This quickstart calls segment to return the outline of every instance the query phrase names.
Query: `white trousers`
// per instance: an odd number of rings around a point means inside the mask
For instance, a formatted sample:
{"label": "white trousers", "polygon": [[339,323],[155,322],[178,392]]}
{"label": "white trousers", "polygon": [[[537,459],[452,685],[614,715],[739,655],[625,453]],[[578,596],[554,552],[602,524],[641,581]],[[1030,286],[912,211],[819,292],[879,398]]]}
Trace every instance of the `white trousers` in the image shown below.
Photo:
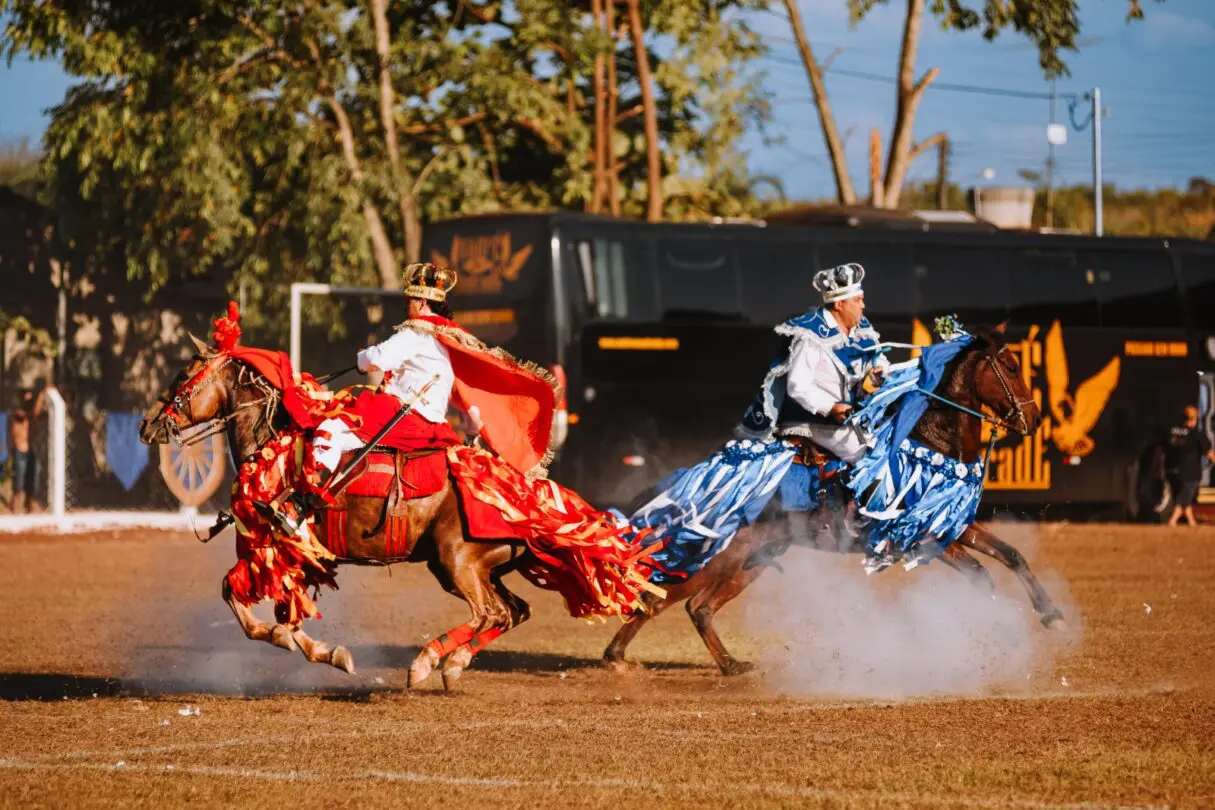
{"label": "white trousers", "polygon": [[346,422],[338,418],[330,418],[322,422],[317,428],[317,434],[314,438],[312,445],[313,456],[317,463],[325,468],[331,473],[335,472],[343,454],[363,448],[364,443],[354,432]]}
{"label": "white trousers", "polygon": [[867,437],[857,429],[851,426],[844,426],[810,425],[809,430],[809,438],[817,446],[835,455],[847,464],[852,465],[862,457],[867,449]]}

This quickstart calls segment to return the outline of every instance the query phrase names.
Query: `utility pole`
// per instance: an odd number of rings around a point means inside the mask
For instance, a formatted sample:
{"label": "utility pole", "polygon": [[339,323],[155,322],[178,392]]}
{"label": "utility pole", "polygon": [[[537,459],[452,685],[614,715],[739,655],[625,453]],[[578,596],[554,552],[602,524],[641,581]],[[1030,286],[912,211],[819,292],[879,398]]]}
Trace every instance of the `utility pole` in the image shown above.
{"label": "utility pole", "polygon": [[947,206],[947,195],[946,191],[948,172],[949,139],[947,135],[942,139],[939,147],[938,164],[937,189],[937,206],[938,210],[946,210]]}
{"label": "utility pole", "polygon": [[1101,120],[1103,111],[1101,100],[1101,92],[1099,88],[1094,88],[1092,95],[1093,135],[1093,170],[1095,201],[1095,235],[1103,236],[1103,204],[1102,171],[1102,125]]}
{"label": "utility pole", "polygon": [[[1054,153],[1054,143],[1052,138],[1048,137],[1048,155],[1046,163],[1046,176],[1047,190],[1045,219],[1047,228],[1053,228],[1054,189],[1053,184],[1053,176],[1055,164]],[[1050,118],[1048,130],[1055,125],[1056,89],[1056,82],[1053,78],[1051,82],[1050,105]]]}

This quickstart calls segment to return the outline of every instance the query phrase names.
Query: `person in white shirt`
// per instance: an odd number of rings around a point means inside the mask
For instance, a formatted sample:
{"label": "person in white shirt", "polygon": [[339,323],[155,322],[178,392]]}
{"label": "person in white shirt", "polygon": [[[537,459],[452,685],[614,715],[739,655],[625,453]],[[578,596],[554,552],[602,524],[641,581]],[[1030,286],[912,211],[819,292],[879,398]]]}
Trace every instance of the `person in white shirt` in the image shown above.
{"label": "person in white shirt", "polygon": [[[432,446],[445,446],[459,443],[459,438],[445,419],[455,379],[448,351],[433,334],[403,327],[388,340],[360,351],[357,356],[357,367],[362,373],[382,372],[384,376],[378,390],[361,394],[348,412],[358,417],[358,425],[344,415],[324,421],[317,427],[313,442],[313,455],[319,466],[331,473],[335,472],[343,453],[357,450],[373,437],[407,404],[413,403],[410,413],[378,442],[379,446],[410,452]],[[425,263],[407,267],[404,293],[408,300],[408,321],[450,322],[451,313],[446,303],[446,293],[455,285],[456,275],[450,269]]]}
{"label": "person in white shirt", "polygon": [[849,464],[859,459],[866,449],[867,438],[854,427],[843,424],[852,410],[862,382],[871,374],[879,377],[889,364],[879,349],[880,336],[864,315],[863,266],[853,263],[817,272],[812,283],[823,299],[822,307],[784,322],[774,330],[789,341],[768,372],[762,390],[745,414],[735,434],[740,438],[803,437]]}

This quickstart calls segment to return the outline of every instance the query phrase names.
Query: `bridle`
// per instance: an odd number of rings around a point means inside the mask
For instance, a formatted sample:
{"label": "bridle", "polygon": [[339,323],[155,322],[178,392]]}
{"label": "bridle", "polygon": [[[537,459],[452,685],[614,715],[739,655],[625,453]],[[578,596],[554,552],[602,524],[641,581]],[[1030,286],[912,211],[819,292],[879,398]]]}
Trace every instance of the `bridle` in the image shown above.
{"label": "bridle", "polygon": [[[996,355],[986,353],[984,357],[991,366],[1004,391],[1010,405],[1008,409],[1001,417],[992,417],[927,389],[917,386],[916,390],[930,398],[938,401],[963,413],[976,417],[982,421],[1004,430],[1017,433],[1023,436],[1029,435],[1028,422],[1024,412],[1024,406],[1037,403],[1033,398],[1022,400],[1017,398],[1003,371],[996,360]],[[1015,416],[1020,426],[1012,424],[1011,420]],[[992,432],[992,441],[994,442],[996,432]]]}
{"label": "bridle", "polygon": [[[1028,399],[1022,400],[1017,398],[997,359],[999,352],[992,354],[986,354],[985,358],[999,381],[1010,404],[1008,411],[999,419],[1006,429],[1012,430],[1024,436],[1030,433],[1028,423],[1024,410],[1025,406],[1036,403],[1032,396]],[[1015,415],[1021,427],[1015,428],[1008,422]]]}
{"label": "bridle", "polygon": [[[162,412],[168,434],[174,443],[184,448],[193,446],[227,430],[229,424],[248,408],[262,407],[254,431],[265,425],[275,437],[279,433],[273,426],[273,415],[281,399],[281,392],[243,363],[238,363],[238,377],[228,397],[234,399],[236,389],[251,386],[262,392],[260,397],[230,407],[228,414],[197,423],[192,410],[194,397],[216,384],[223,369],[237,361],[229,355],[221,354],[208,359],[206,366],[185,383],[179,385],[175,382],[159,400],[165,407]],[[184,434],[174,415],[181,414],[190,426],[200,428]],[[235,447],[230,447],[234,460],[238,462]]]}

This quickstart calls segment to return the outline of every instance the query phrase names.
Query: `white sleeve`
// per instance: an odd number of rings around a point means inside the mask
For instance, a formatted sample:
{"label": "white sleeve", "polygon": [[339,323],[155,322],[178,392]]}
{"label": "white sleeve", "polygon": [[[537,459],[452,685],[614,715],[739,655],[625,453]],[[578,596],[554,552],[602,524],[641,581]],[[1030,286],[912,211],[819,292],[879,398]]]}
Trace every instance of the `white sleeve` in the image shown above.
{"label": "white sleeve", "polygon": [[873,364],[873,366],[879,369],[884,370],[888,369],[891,364],[885,353],[877,355],[876,359]]}
{"label": "white sleeve", "polygon": [[838,400],[834,392],[827,386],[823,384],[826,378],[834,381],[837,373],[828,354],[828,350],[806,339],[795,340],[791,350],[790,367],[787,378],[787,394],[812,414],[827,415]]}
{"label": "white sleeve", "polygon": [[417,353],[422,336],[411,330],[405,329],[383,342],[360,351],[357,360],[359,371],[366,373],[377,371],[394,371],[402,366],[408,358]]}

